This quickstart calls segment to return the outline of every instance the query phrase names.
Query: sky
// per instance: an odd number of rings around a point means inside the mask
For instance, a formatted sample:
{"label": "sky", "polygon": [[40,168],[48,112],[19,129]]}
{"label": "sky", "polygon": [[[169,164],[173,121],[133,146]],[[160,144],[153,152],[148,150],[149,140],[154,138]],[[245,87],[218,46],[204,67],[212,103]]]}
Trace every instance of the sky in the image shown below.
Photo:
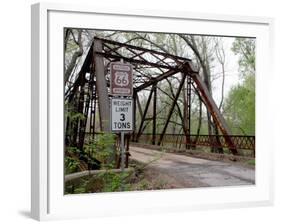
{"label": "sky", "polygon": [[[232,49],[231,51],[232,44],[235,38],[229,37],[224,37],[223,40],[223,45],[225,49],[225,62],[226,60],[225,67],[225,78],[224,93],[225,98],[231,88],[231,87],[237,85],[239,82],[239,67],[238,63],[239,57],[233,53]],[[222,77],[219,78],[214,80],[212,84],[213,90],[213,97],[217,104],[219,103],[221,99],[222,81]],[[222,72],[222,68],[219,64],[215,63],[214,72],[214,74],[220,73]]]}

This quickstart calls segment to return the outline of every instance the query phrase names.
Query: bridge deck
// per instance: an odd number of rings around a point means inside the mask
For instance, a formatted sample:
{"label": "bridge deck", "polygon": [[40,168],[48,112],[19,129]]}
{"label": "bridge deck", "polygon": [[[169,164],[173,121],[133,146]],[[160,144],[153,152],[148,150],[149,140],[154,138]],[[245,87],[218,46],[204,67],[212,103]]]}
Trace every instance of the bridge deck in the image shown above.
{"label": "bridge deck", "polygon": [[251,185],[255,184],[255,170],[247,167],[237,165],[237,164],[218,161],[212,161],[204,159],[195,158],[183,155],[172,154],[149,149],[139,148],[141,147],[130,146],[131,159],[144,163],[150,163],[146,168],[159,172],[161,174],[165,175],[165,180],[169,182],[173,182],[176,187],[184,188],[191,187],[224,186],[228,186]]}

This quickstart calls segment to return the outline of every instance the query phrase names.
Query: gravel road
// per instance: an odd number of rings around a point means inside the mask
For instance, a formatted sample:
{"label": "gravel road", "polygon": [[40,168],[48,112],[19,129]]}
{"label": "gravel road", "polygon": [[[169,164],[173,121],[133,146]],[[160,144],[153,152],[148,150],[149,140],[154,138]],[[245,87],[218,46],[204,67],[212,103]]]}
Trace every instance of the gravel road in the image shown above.
{"label": "gravel road", "polygon": [[145,168],[150,170],[159,172],[159,175],[163,175],[177,187],[194,187],[227,186],[251,185],[255,184],[255,171],[256,170],[240,166],[234,162],[230,163],[218,161],[212,161],[204,159],[195,158],[183,155],[179,155],[171,153],[167,153],[138,147],[131,146],[130,149],[131,159],[144,163],[152,162]]}

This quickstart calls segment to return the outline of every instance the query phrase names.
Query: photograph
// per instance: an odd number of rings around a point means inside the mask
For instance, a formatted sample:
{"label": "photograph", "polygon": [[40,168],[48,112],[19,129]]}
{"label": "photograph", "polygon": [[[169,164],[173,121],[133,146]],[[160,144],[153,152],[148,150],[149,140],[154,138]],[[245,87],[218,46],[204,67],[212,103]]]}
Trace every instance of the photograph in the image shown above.
{"label": "photograph", "polygon": [[255,138],[255,77],[256,37],[206,35],[191,33],[170,33],[117,30],[108,30],[68,27],[64,27],[63,34],[64,62],[64,74],[59,74],[64,76],[64,157],[64,195],[75,194],[138,191],[153,191],[193,188],[201,188],[255,185],[255,167],[256,163]]}

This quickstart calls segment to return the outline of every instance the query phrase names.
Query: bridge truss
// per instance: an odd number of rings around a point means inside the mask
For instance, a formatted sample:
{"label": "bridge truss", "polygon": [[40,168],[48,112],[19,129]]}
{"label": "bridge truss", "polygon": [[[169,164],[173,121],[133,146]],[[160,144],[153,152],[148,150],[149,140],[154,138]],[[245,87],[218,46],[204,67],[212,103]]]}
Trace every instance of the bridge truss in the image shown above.
{"label": "bridge truss", "polygon": [[[141,118],[138,127],[135,122],[135,131],[128,138],[127,145],[129,144],[129,140],[137,142],[148,137],[144,132],[146,127],[145,123],[149,120],[152,124],[152,128],[149,140],[151,144],[160,145],[167,140],[169,136],[166,132],[173,113],[177,110],[183,124],[183,135],[178,134],[183,140],[184,144],[188,147],[199,145],[221,147],[228,148],[232,154],[236,155],[240,153],[239,149],[255,149],[255,136],[233,136],[230,131],[224,119],[204,82],[198,72],[194,67],[191,60],[164,52],[135,46],[129,42],[123,43],[95,37],[79,67],[79,72],[72,74],[72,78],[66,82],[65,97],[66,105],[70,105],[78,112],[84,115],[84,119],[77,118],[76,122],[66,120],[66,144],[75,145],[83,149],[86,131],[89,135],[95,136],[98,125],[100,131],[106,132],[110,131],[109,123],[110,115],[109,101],[110,97],[109,92],[109,76],[110,62],[122,60],[133,65],[134,72],[133,81],[134,85],[133,90],[134,114],[139,113]],[[191,119],[191,90],[194,90],[212,116],[214,123],[220,131],[221,135],[191,135],[190,129]],[[173,100],[171,104],[162,129],[160,133],[156,133],[157,110],[158,90],[159,92],[158,84],[163,81],[176,74],[180,74],[179,85],[175,88],[176,92],[171,96]],[[180,109],[178,101],[180,95],[182,91],[186,91],[187,112],[183,114]],[[141,105],[139,95],[143,90],[149,90],[149,93],[144,110]],[[148,117],[148,109],[152,103],[152,117]],[[72,130],[71,135],[67,132],[70,128]]]}

